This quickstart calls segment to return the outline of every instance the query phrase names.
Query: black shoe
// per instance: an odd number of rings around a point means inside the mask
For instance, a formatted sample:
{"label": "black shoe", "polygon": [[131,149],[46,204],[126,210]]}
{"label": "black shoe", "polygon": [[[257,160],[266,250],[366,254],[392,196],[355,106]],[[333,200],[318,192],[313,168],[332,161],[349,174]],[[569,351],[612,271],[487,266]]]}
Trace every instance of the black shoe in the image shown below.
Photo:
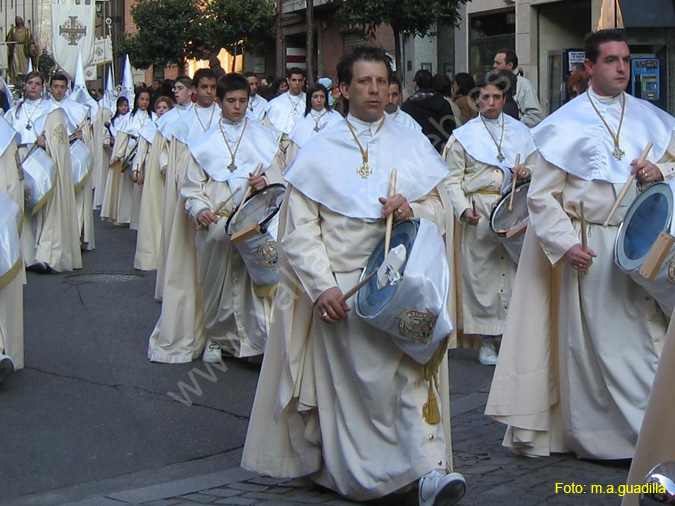
{"label": "black shoe", "polygon": [[28,267],[27,270],[42,274],[48,274],[54,272],[52,268],[46,263],[41,261],[39,261],[34,264],[33,265]]}
{"label": "black shoe", "polygon": [[0,384],[9,376],[14,372],[14,366],[13,362],[9,356],[0,353]]}

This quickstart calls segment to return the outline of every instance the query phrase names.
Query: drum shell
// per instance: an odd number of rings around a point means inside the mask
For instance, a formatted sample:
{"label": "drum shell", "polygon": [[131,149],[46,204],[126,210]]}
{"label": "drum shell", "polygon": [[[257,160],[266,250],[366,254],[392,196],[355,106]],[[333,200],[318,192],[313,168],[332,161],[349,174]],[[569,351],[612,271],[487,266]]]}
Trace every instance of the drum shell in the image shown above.
{"label": "drum shell", "polygon": [[37,147],[31,150],[21,164],[24,173],[25,207],[32,214],[36,214],[51,196],[56,182],[57,168],[54,162],[43,149]]}
{"label": "drum shell", "polygon": [[[260,232],[246,239],[234,244],[241,257],[254,284],[261,286],[273,285],[279,282],[277,240],[280,206],[278,206],[265,215],[259,216],[257,220],[260,225]],[[267,190],[278,191],[284,189],[283,185],[274,184],[256,193],[244,204],[244,207],[253,203],[255,198],[262,198]],[[226,226],[226,233],[231,236],[234,232],[231,217]]]}
{"label": "drum shell", "polygon": [[[412,250],[407,252],[407,258],[402,277],[382,308],[372,313],[368,312],[365,302],[369,292],[375,295],[377,275],[357,292],[355,302],[356,313],[365,321],[374,327],[389,334],[398,348],[420,364],[427,363],[439,345],[454,330],[447,306],[450,283],[450,270],[447,260],[444,243],[436,224],[421,218]],[[379,262],[374,261],[378,252],[383,252],[384,245],[382,241],[371,255],[363,277],[379,267]],[[396,246],[396,233],[392,233],[392,247]]]}
{"label": "drum shell", "polygon": [[[675,224],[673,218],[673,189],[671,185],[664,183],[655,183],[642,192],[629,207],[626,213],[626,217],[620,227],[616,239],[614,255],[615,264],[656,300],[666,315],[671,315],[675,306],[675,247],[671,249],[653,280],[649,280],[642,276],[639,271],[643,264],[660,231],[665,231],[673,235],[675,234]],[[643,226],[637,220],[646,218],[639,216],[638,209],[657,193],[663,194],[667,203],[658,217],[646,216],[650,223],[659,223],[659,228],[649,230],[649,227]],[[633,258],[628,258],[625,252],[629,240],[640,244],[642,255],[638,255]]]}
{"label": "drum shell", "polygon": [[93,157],[91,152],[83,141],[79,139],[74,139],[70,144],[71,163],[73,182],[76,191],[83,187],[91,173],[93,165]]}
{"label": "drum shell", "polygon": [[524,242],[524,233],[512,239],[508,239],[505,233],[498,231],[503,230],[508,230],[529,219],[529,213],[527,207],[527,194],[529,187],[529,182],[516,187],[512,211],[507,210],[511,195],[511,191],[507,192],[499,201],[491,213],[489,222],[491,230],[498,236],[505,249],[514,262],[518,263]]}

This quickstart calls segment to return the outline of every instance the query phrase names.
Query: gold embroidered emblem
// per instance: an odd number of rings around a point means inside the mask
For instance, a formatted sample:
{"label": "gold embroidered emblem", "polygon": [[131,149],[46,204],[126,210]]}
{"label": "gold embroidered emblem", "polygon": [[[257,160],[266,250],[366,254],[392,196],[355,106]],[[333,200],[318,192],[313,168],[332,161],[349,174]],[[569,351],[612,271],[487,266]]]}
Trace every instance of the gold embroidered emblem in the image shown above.
{"label": "gold embroidered emblem", "polygon": [[427,345],[431,339],[433,331],[438,315],[432,312],[428,307],[425,312],[413,310],[405,310],[397,316],[399,333],[404,337],[409,338],[414,341]]}
{"label": "gold embroidered emblem", "polygon": [[255,255],[259,263],[264,267],[271,270],[277,269],[278,258],[277,241],[267,240],[258,245]]}
{"label": "gold embroidered emblem", "polygon": [[53,133],[54,138],[59,142],[64,142],[67,138],[67,133],[64,125],[63,124],[59,124],[54,128]]}
{"label": "gold embroidered emblem", "polygon": [[674,259],[672,260],[671,260],[668,266],[668,281],[671,283],[675,284],[675,259]]}
{"label": "gold embroidered emblem", "polygon": [[373,169],[366,163],[364,163],[356,169],[357,172],[361,178],[366,179],[373,173]]}

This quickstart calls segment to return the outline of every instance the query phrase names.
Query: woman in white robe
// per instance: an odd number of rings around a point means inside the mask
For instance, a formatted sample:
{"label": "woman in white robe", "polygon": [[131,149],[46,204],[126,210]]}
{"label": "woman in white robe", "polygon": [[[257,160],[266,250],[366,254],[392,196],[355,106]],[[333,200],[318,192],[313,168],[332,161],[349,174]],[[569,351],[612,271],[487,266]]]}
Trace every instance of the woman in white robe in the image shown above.
{"label": "woman in white robe", "polygon": [[106,129],[104,133],[104,151],[106,151],[108,156],[106,181],[103,187],[103,194],[101,208],[101,218],[106,221],[117,222],[118,208],[118,203],[117,196],[119,192],[122,174],[117,168],[110,164],[118,130],[126,120],[129,114],[129,103],[127,97],[118,97],[116,104],[117,110],[109,122],[105,123]]}

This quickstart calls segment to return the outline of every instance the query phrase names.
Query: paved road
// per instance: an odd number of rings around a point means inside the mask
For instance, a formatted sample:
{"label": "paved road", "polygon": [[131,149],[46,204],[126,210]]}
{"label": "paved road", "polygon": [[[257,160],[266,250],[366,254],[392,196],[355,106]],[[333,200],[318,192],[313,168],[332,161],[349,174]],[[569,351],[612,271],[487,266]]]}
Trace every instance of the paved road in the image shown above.
{"label": "paved road", "polygon": [[[97,250],[84,254],[84,269],[75,273],[42,276],[30,273],[25,293],[26,323],[26,368],[9,378],[0,388],[0,444],[0,504],[21,506],[77,503],[81,505],[132,504],[316,504],[351,504],[330,493],[310,488],[304,483],[271,480],[237,468],[258,374],[256,367],[228,360],[222,370],[198,362],[182,365],[151,364],[146,360],[147,340],[160,311],[154,299],[154,273],[141,273],[132,269],[135,232],[101,223],[97,224]],[[462,505],[502,504],[525,505],[552,504],[620,504],[618,495],[578,495],[555,493],[555,482],[621,486],[628,471],[625,463],[614,466],[559,456],[548,459],[531,459],[515,456],[501,446],[503,427],[482,415],[493,368],[478,365],[475,351],[457,350],[452,352],[451,377],[455,467],[466,476],[470,487]],[[415,494],[401,498],[400,504],[416,504]]]}

